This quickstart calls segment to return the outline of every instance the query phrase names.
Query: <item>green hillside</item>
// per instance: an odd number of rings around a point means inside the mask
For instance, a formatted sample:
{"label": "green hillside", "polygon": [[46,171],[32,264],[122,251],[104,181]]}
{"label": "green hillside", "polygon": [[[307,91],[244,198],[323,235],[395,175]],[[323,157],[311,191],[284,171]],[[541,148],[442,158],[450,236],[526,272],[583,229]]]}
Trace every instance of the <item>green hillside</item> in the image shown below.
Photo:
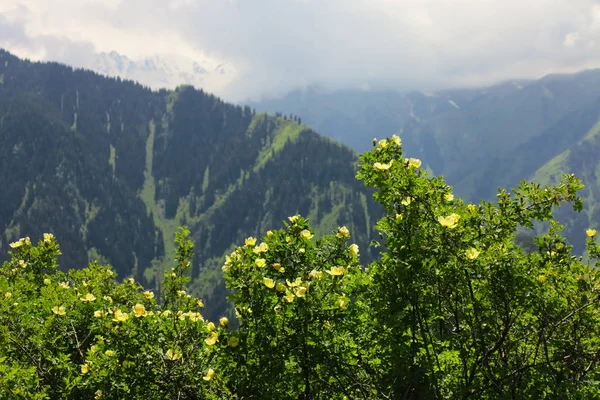
{"label": "green hillside", "polygon": [[5,255],[8,243],[22,236],[38,237],[42,232],[53,231],[63,245],[62,268],[83,265],[90,259],[110,262],[121,277],[132,276],[150,286],[157,285],[156,277],[172,265],[174,233],[179,225],[189,225],[197,250],[193,270],[194,286],[217,303],[224,303],[219,259],[248,236],[256,236],[267,227],[278,227],[292,213],[300,213],[319,221],[317,232],[326,232],[339,225],[347,225],[364,249],[372,236],[371,218],[378,213],[365,189],[354,180],[357,158],[353,151],[318,135],[296,120],[255,113],[248,107],[235,106],[188,86],[172,91],[153,91],[132,82],[109,78],[54,63],[30,63],[0,50],[0,73],[4,78],[0,91],[0,139],[3,143],[0,160],[0,249]]}

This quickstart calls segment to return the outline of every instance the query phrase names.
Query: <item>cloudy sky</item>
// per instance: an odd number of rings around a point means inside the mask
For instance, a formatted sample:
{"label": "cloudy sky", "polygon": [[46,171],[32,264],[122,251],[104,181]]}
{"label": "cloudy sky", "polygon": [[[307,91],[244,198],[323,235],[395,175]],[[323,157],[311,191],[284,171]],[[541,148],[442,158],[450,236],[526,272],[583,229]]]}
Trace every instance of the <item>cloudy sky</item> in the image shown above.
{"label": "cloudy sky", "polygon": [[218,89],[220,95],[235,100],[266,95],[274,96],[295,88],[316,84],[331,88],[359,87],[427,90],[488,84],[504,79],[538,77],[551,72],[572,71],[600,66],[600,0],[0,0],[0,46],[21,56],[39,60],[56,60],[78,66],[87,65],[97,52],[116,51],[133,59],[161,55],[177,55],[196,60],[212,60],[216,63],[224,63],[236,72],[227,83]]}

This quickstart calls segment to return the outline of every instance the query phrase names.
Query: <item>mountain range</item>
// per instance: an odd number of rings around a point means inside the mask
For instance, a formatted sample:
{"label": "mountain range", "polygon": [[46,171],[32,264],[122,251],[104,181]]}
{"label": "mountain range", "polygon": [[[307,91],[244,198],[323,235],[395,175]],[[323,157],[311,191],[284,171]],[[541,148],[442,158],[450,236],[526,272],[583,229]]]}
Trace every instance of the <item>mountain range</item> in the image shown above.
{"label": "mountain range", "polygon": [[197,249],[192,269],[193,288],[203,294],[216,315],[226,307],[220,269],[224,256],[247,237],[263,235],[267,230],[282,227],[282,221],[297,213],[309,217],[319,235],[342,225],[349,227],[356,242],[363,247],[363,256],[368,257],[367,244],[371,241],[373,220],[378,214],[370,195],[354,178],[357,159],[355,152],[318,134],[295,119],[277,117],[255,112],[249,107],[234,106],[191,86],[155,91],[136,83],[54,63],[35,63],[20,59],[5,51],[0,51],[0,179],[0,252],[5,258],[10,243],[21,236],[41,237],[42,232],[53,232],[62,246],[61,268],[80,268],[90,261],[109,262],[121,277],[132,277],[149,287],[156,286],[163,271],[171,267],[174,253],[173,239],[178,225],[188,225]]}
{"label": "mountain range", "polygon": [[597,149],[600,143],[600,68],[572,74],[552,74],[537,80],[510,81],[484,88],[442,91],[435,93],[412,92],[408,93],[350,90],[329,92],[313,88],[293,92],[282,98],[250,103],[259,110],[298,115],[321,133],[350,146],[359,152],[365,150],[374,136],[381,137],[396,133],[401,134],[407,155],[422,159],[424,165],[435,174],[443,175],[461,197],[477,202],[482,199],[493,200],[498,188],[512,188],[524,179],[531,179],[542,184],[554,182],[564,173],[573,173],[582,178],[586,188],[581,192],[585,200],[585,211],[579,215],[565,209],[558,210],[559,219],[566,225],[565,234],[575,242],[578,250],[582,250],[587,226],[599,227],[600,213],[596,205],[600,199],[600,176]]}

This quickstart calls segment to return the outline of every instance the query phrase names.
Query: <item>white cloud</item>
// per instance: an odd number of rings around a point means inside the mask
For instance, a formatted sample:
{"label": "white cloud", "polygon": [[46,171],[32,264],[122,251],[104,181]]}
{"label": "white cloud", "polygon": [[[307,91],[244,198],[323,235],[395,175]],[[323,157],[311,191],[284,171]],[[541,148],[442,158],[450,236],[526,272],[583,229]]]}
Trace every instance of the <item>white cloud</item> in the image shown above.
{"label": "white cloud", "polygon": [[178,54],[195,59],[208,57],[235,67],[239,76],[220,93],[228,98],[240,99],[245,97],[279,93],[300,86],[317,83],[334,88],[363,86],[429,90],[447,87],[485,84],[502,79],[539,76],[549,72],[600,66],[600,52],[590,50],[600,39],[600,5],[597,0],[406,0],[55,0],[3,0],[0,5],[0,46],[46,59],[57,59],[74,63],[89,56],[89,52],[115,50],[131,57],[144,57],[156,54]]}

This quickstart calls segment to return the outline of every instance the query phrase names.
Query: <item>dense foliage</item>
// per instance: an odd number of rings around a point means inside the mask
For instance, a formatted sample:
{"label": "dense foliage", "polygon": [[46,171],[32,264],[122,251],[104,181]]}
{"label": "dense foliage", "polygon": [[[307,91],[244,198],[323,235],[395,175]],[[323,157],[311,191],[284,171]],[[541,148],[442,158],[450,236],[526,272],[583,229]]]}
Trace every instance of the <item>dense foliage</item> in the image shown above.
{"label": "dense foliage", "polygon": [[[0,398],[65,398],[197,399],[204,398],[286,399],[599,398],[600,299],[597,266],[571,254],[572,247],[560,234],[561,226],[552,219],[553,208],[566,202],[581,211],[580,181],[570,174],[552,188],[525,183],[511,193],[499,191],[497,203],[467,204],[455,196],[441,177],[430,178],[418,159],[403,157],[401,140],[396,136],[376,142],[373,150],[362,156],[358,177],[371,188],[387,213],[377,224],[381,256],[367,267],[360,266],[359,251],[347,227],[339,227],[330,235],[318,238],[305,217],[289,216],[284,229],[268,231],[260,240],[250,236],[226,258],[222,268],[236,314],[235,321],[225,318],[209,323],[202,314],[204,302],[187,294],[193,247],[184,228],[178,234],[175,267],[165,273],[160,294],[145,290],[132,279],[117,284],[111,268],[93,264],[80,271],[61,272],[56,269],[59,247],[53,235],[45,234],[36,247],[28,237],[11,243],[10,259],[0,268]],[[526,254],[514,241],[517,228],[532,228],[535,220],[549,222],[549,232],[535,239],[535,248]],[[592,260],[600,256],[595,230],[589,228],[586,245]]]}

